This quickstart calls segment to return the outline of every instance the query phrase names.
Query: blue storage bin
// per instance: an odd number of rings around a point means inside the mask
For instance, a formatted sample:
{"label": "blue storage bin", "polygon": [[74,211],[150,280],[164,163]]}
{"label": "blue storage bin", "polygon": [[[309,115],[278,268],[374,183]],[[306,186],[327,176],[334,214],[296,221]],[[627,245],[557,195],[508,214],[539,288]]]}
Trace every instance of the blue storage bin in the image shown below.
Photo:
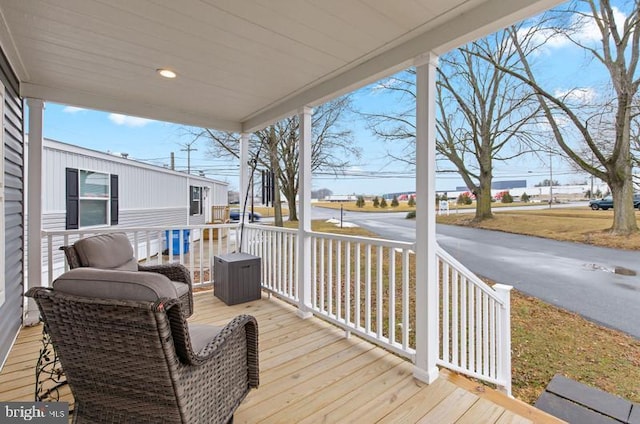
{"label": "blue storage bin", "polygon": [[[180,255],[180,230],[165,230],[165,241],[164,248],[168,253],[169,245],[169,241],[171,238],[172,254],[175,255]],[[183,253],[189,253],[189,243],[190,229],[183,229]]]}

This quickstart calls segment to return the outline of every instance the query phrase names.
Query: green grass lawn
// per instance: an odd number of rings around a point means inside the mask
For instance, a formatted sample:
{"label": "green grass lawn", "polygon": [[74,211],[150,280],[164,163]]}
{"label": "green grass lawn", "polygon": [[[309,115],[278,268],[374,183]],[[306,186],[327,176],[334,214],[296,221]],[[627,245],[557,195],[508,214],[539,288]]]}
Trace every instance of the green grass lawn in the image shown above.
{"label": "green grass lawn", "polygon": [[[436,216],[437,223],[461,225],[520,234],[543,237],[557,240],[577,242],[607,247],[635,250],[640,250],[640,232],[627,237],[613,236],[609,232],[613,222],[613,211],[594,211],[584,207],[582,208],[559,208],[553,209],[494,211],[494,218],[475,223],[473,214],[455,214]],[[640,219],[640,212],[636,211],[636,217]]]}

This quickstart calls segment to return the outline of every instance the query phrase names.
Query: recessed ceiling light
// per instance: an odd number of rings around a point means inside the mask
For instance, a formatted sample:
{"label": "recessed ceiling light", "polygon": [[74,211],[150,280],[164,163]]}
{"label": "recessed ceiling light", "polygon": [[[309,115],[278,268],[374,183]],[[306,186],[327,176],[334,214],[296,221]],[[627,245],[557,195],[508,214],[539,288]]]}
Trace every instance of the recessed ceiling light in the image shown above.
{"label": "recessed ceiling light", "polygon": [[172,79],[177,77],[177,74],[173,71],[169,69],[164,68],[160,68],[156,70],[158,74],[165,78]]}

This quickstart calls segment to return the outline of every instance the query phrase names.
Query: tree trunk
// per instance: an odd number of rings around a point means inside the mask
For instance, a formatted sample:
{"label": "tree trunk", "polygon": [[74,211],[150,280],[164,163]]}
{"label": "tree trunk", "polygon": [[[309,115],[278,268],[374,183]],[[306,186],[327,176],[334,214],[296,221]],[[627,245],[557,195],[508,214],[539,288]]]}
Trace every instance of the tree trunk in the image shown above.
{"label": "tree trunk", "polygon": [[[633,203],[633,189],[630,144],[631,101],[632,95],[619,95],[618,102],[618,112],[616,116],[616,146],[619,146],[618,154],[614,156],[614,160],[611,165],[607,170],[610,177],[609,183],[612,193],[614,208],[614,218],[611,233],[617,235],[628,235],[638,230]],[[626,87],[624,94],[634,91]]]}
{"label": "tree trunk", "polygon": [[490,182],[488,188],[484,187],[480,187],[476,192],[476,212],[475,216],[474,221],[480,221],[492,218],[491,197]]}
{"label": "tree trunk", "polygon": [[285,192],[285,196],[287,199],[289,207],[289,211],[288,220],[290,222],[297,222],[298,220],[297,214],[296,195],[292,193]]}
{"label": "tree trunk", "polygon": [[615,160],[607,170],[610,177],[608,182],[612,192],[614,207],[614,218],[611,233],[617,235],[628,235],[638,230],[633,203],[633,191],[632,172],[630,148],[630,122],[631,118],[628,105],[626,98],[621,98],[621,111],[617,117],[616,128],[617,136],[622,138],[622,142],[616,144],[620,146],[618,153]]}
{"label": "tree trunk", "polygon": [[478,159],[480,170],[478,178],[479,186],[475,189],[476,201],[476,212],[474,221],[480,221],[492,218],[491,198],[492,170],[491,145],[491,137],[489,134],[485,134],[482,141],[482,147],[478,153]]}
{"label": "tree trunk", "polygon": [[611,186],[614,208],[614,218],[611,233],[617,235],[628,235],[638,230],[633,204],[633,185],[631,179],[626,179],[626,180],[610,184]]}

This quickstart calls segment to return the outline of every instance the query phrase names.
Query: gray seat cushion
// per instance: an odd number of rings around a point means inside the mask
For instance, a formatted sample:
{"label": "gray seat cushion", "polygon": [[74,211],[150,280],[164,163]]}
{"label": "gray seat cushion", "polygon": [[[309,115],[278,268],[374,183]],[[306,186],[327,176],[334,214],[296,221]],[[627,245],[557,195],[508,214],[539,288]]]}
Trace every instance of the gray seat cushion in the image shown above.
{"label": "gray seat cushion", "polygon": [[188,294],[190,288],[188,284],[182,283],[183,282],[172,281],[173,284],[176,290],[178,297],[182,297],[184,295]]}
{"label": "gray seat cushion", "polygon": [[134,256],[133,249],[126,234],[122,233],[110,233],[108,234],[102,234],[82,239],[74,243],[77,254],[83,267],[90,267],[104,269],[135,271],[138,269],[137,261]]}
{"label": "gray seat cushion", "polygon": [[222,329],[224,327],[219,327],[211,325],[197,324],[189,324],[189,334],[193,351],[197,353],[203,349]]}
{"label": "gray seat cushion", "polygon": [[78,296],[97,298],[103,298],[124,300],[153,301],[163,298],[179,298],[175,284],[162,274],[147,272],[108,270],[83,267],[71,270],[61,275],[53,284],[53,289],[59,291]]}

